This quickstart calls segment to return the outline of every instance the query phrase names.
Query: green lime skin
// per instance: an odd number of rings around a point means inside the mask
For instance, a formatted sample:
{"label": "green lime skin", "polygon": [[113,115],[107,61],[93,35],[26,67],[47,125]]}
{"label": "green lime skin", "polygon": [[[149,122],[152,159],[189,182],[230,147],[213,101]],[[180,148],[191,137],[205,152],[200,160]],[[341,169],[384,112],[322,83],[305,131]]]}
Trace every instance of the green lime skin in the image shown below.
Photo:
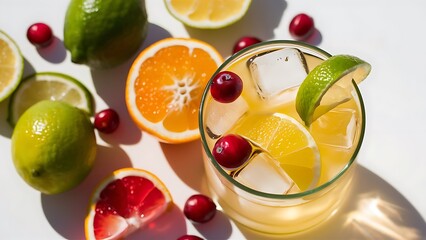
{"label": "green lime skin", "polygon": [[98,68],[102,69],[114,67],[122,63],[134,55],[145,39],[148,31],[148,24],[145,3],[143,0],[71,0],[66,13],[64,27],[64,44],[71,54],[71,61],[78,64],[85,64],[92,68]]}
{"label": "green lime skin", "polygon": [[64,192],[71,189],[81,183],[89,173],[94,163],[97,145],[93,125],[85,112],[64,102],[58,101],[43,100],[30,107],[19,119],[12,135],[12,141],[11,145],[13,162],[18,173],[26,183],[41,192],[47,194],[56,194]]}
{"label": "green lime skin", "polygon": [[[356,57],[349,55],[335,55],[326,60],[311,71],[300,86],[296,98],[296,108],[299,115],[307,127],[315,120],[314,113],[319,106],[322,98],[327,94],[330,87],[339,81],[345,81],[351,85],[353,79],[357,84],[364,80],[367,77],[371,70],[371,65],[368,63]],[[329,108],[335,107],[340,102],[337,102],[333,105],[329,106]]]}

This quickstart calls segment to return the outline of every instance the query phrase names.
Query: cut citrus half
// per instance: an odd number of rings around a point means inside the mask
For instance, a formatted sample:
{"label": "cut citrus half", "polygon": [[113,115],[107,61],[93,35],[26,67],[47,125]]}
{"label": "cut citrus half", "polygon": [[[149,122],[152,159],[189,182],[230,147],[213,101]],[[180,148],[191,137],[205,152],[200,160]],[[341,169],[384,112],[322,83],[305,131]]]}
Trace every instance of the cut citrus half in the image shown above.
{"label": "cut citrus half", "polygon": [[247,11],[251,3],[251,0],[164,0],[166,6],[171,15],[186,25],[196,28],[207,29],[215,29],[224,27],[230,25],[243,17]]}
{"label": "cut citrus half", "polygon": [[86,111],[89,115],[93,113],[93,98],[90,92],[84,85],[74,78],[65,74],[50,72],[43,72],[31,75],[23,79],[16,90],[12,95],[9,104],[9,111],[8,122],[13,126],[15,125],[21,115],[32,105],[42,100],[47,100],[62,101]]}
{"label": "cut citrus half", "polygon": [[115,171],[103,180],[95,190],[90,201],[89,212],[85,220],[85,231],[86,239],[121,239],[139,229],[145,226],[164,213],[172,204],[172,198],[168,190],[158,177],[151,173],[142,169],[130,168],[124,168]]}
{"label": "cut citrus half", "polygon": [[276,160],[278,164],[292,179],[302,192],[316,187],[320,176],[321,164],[319,151],[316,142],[306,128],[296,120],[289,116],[281,113],[275,113],[273,114],[255,114],[249,115],[244,119],[238,123],[235,132],[249,139],[262,149],[267,152]]}
{"label": "cut citrus half", "polygon": [[23,58],[19,49],[16,43],[4,32],[0,31],[0,102],[9,96],[16,88],[21,80],[24,65]]}
{"label": "cut citrus half", "polygon": [[221,56],[213,47],[206,43],[195,39],[168,38],[158,41],[141,52],[132,65],[129,72],[126,85],[126,102],[129,113],[136,124],[143,130],[157,137],[161,141],[171,143],[180,143],[190,141],[199,138],[198,121],[198,111],[201,100],[202,93],[208,81],[223,60]]}
{"label": "cut citrus half", "polygon": [[359,83],[367,77],[371,70],[371,65],[364,61],[356,57],[348,55],[337,55],[327,59],[312,70],[301,84],[296,97],[296,108],[299,115],[304,122],[306,126],[308,126],[319,117],[338,105],[351,99],[352,80],[357,84]]}

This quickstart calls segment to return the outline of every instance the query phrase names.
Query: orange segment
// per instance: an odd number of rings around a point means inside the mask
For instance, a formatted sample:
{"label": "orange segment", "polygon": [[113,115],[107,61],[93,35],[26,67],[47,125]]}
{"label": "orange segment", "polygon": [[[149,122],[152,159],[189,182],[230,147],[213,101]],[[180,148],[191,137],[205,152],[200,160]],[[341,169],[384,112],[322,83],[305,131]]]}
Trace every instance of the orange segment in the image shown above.
{"label": "orange segment", "polygon": [[85,221],[85,233],[87,239],[121,239],[148,224],[165,212],[172,203],[172,198],[168,190],[162,182],[153,174],[144,170],[133,168],[126,168],[115,171],[103,181],[96,189],[91,199],[89,212]]}
{"label": "orange segment", "polygon": [[199,137],[198,126],[198,110],[202,93],[208,81],[223,60],[220,54],[211,46],[204,42],[193,39],[168,38],[155,43],[141,52],[132,65],[127,79],[126,90],[126,103],[131,117],[140,128],[154,135],[164,142],[175,143],[191,141]]}

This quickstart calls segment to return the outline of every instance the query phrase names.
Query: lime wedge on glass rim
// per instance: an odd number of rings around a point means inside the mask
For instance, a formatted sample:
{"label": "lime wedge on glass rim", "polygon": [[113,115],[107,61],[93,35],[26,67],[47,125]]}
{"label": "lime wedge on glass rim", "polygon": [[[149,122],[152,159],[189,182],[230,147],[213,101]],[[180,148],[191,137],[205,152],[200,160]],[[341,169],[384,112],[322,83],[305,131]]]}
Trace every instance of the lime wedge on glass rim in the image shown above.
{"label": "lime wedge on glass rim", "polygon": [[84,111],[89,115],[93,114],[93,97],[88,89],[80,82],[74,78],[65,74],[53,72],[41,72],[29,76],[23,79],[15,91],[10,98],[8,110],[8,122],[13,126],[15,126],[20,116],[31,106],[40,101],[45,100],[63,101]]}
{"label": "lime wedge on glass rim", "polygon": [[307,127],[319,117],[338,105],[351,99],[351,87],[354,81],[357,85],[367,77],[371,70],[371,65],[368,63],[356,57],[348,55],[336,55],[327,59],[312,70],[305,79],[300,86],[296,98],[296,109],[300,117],[304,122]]}

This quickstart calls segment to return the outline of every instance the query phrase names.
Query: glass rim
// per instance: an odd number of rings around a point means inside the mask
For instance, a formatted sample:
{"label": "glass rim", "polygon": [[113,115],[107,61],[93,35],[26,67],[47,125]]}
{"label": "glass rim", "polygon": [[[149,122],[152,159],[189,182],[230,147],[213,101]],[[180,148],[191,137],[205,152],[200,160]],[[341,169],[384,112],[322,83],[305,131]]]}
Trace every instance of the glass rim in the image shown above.
{"label": "glass rim", "polygon": [[348,163],[332,178],[326,182],[312,189],[298,193],[290,194],[275,194],[258,191],[248,187],[240,183],[230,176],[226,172],[215,160],[207,144],[206,137],[204,130],[204,123],[203,119],[204,109],[204,104],[208,95],[213,77],[232,61],[251,50],[256,49],[265,45],[294,45],[303,47],[324,55],[328,58],[332,56],[331,54],[315,46],[303,42],[290,40],[272,40],[270,41],[266,41],[252,45],[234,54],[224,61],[214,73],[207,83],[202,96],[199,109],[199,128],[203,150],[216,170],[229,182],[240,189],[250,194],[260,197],[281,200],[288,199],[292,199],[304,197],[320,192],[330,186],[344,175],[354,163],[359,152],[364,138],[366,122],[366,116],[364,104],[362,96],[357,84],[353,81],[354,88],[358,97],[359,106],[361,114],[361,125],[358,143]]}

